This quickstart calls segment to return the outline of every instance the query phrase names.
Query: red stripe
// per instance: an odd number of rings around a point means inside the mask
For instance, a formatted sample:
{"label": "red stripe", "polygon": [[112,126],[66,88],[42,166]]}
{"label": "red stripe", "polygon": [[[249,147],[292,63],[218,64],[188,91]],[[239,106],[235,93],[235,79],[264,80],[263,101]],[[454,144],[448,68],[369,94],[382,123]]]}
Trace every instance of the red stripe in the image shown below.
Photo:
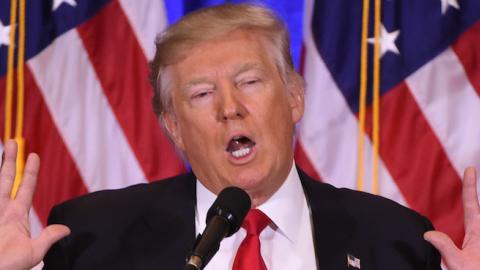
{"label": "red stripe", "polygon": [[[33,202],[34,209],[38,215],[41,222],[45,226],[49,212],[54,205],[66,200],[86,193],[87,189],[84,184],[79,174],[78,170],[69,153],[54,123],[30,70],[26,66],[25,73],[25,89],[26,93],[25,98],[24,135],[26,142],[26,152],[35,152],[39,154],[41,158],[41,163],[35,196]],[[0,108],[1,114],[0,121],[0,125],[3,135],[4,121],[4,105],[2,101]],[[0,91],[4,92],[5,78],[0,78]]]}
{"label": "red stripe", "polygon": [[452,46],[454,51],[457,55],[464,68],[468,78],[469,78],[470,82],[476,90],[480,96],[480,46],[479,48],[480,40],[480,22],[478,22],[460,36],[456,42]]}
{"label": "red stripe", "polygon": [[[294,152],[295,160],[296,164],[306,173],[311,177],[321,182],[321,178],[319,174],[313,166],[312,163],[303,149],[303,146],[300,140],[297,140],[295,148],[295,154]],[[299,72],[302,76],[304,74],[306,49],[305,44],[302,44],[300,59],[299,68]]]}
{"label": "red stripe", "polygon": [[317,180],[321,181],[321,179],[322,179],[313,166],[311,162],[304,151],[301,142],[297,140],[295,148],[295,161],[298,166],[306,173],[311,177]]}
{"label": "red stripe", "polygon": [[[461,197],[461,180],[446,155],[440,143],[405,83],[401,83],[382,97],[380,116],[380,154],[384,162],[409,206],[432,220],[436,228],[450,235],[458,245],[462,243],[464,233],[463,224],[463,211]],[[371,119],[371,109],[368,110],[367,119]],[[371,121],[368,128],[371,131]]]}
{"label": "red stripe", "polygon": [[129,142],[132,149],[146,176],[150,180],[160,179],[178,174],[184,170],[183,162],[177,157],[174,149],[163,133],[156,117],[153,112],[151,104],[153,92],[148,80],[148,63],[129,23],[118,2],[114,0],[101,10],[95,17],[78,27],[78,31],[112,109]]}

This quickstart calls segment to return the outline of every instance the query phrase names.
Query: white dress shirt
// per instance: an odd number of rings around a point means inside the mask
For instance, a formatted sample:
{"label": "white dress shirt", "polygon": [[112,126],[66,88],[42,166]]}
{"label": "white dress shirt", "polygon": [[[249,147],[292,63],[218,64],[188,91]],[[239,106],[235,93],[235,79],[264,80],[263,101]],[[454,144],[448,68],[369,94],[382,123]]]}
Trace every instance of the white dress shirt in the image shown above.
{"label": "white dress shirt", "polygon": [[[268,270],[291,269],[291,270],[300,269],[305,270],[316,269],[316,263],[311,222],[309,209],[303,189],[295,166],[292,163],[292,167],[286,180],[276,193],[267,201],[257,208],[262,211],[271,219],[273,223],[265,228],[260,235],[261,247],[261,253]],[[207,270],[219,270],[232,269],[235,256],[240,245],[246,234],[245,229],[241,228],[238,232],[227,238],[222,241],[218,252],[204,269]],[[199,181],[197,181],[197,187],[196,230],[197,234],[202,232],[205,228],[206,213],[216,198],[216,195],[211,192]]]}

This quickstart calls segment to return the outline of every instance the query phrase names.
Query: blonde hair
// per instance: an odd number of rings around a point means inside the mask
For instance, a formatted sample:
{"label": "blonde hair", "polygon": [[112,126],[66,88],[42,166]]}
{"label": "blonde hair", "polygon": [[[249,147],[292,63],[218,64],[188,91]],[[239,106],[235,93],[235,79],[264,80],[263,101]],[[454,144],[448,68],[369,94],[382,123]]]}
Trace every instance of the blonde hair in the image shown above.
{"label": "blonde hair", "polygon": [[273,11],[257,5],[247,4],[225,4],[195,11],[187,15],[160,34],[156,40],[156,52],[154,58],[150,63],[150,79],[154,89],[153,106],[155,113],[159,115],[164,112],[172,112],[172,103],[170,93],[166,86],[165,68],[170,65],[178,63],[187,56],[190,49],[199,43],[225,36],[233,31],[241,29],[256,32],[272,46],[276,64],[284,82],[288,81],[291,75],[298,76],[295,72],[290,52],[290,44],[288,32],[284,24]]}

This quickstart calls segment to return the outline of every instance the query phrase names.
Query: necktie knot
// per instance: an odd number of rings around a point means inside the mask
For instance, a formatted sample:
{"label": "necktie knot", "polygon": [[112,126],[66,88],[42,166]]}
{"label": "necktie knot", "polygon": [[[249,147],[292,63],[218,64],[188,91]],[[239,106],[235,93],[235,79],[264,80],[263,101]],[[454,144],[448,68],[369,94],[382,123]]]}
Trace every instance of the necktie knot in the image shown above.
{"label": "necktie knot", "polygon": [[253,235],[258,236],[264,230],[267,225],[271,223],[271,222],[270,218],[261,211],[257,209],[250,209],[242,225],[242,226],[246,231],[248,236],[249,235]]}

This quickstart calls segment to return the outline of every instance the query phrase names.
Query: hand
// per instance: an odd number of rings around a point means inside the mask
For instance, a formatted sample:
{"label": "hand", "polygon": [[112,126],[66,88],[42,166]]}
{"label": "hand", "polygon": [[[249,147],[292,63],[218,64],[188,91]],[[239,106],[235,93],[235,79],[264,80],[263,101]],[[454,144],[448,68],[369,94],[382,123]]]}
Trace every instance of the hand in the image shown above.
{"label": "hand", "polygon": [[38,155],[33,153],[28,156],[24,172],[23,179],[15,199],[11,199],[10,195],[15,176],[16,168],[16,159],[17,147],[15,141],[9,140],[5,145],[3,162],[0,172],[0,270],[19,270],[30,269],[41,261],[51,245],[60,239],[68,235],[70,231],[65,225],[51,225],[45,228],[41,233],[38,238],[32,240],[30,233],[28,216],[31,205],[36,183],[40,162]]}
{"label": "hand", "polygon": [[425,233],[424,238],[437,248],[441,254],[444,262],[449,270],[469,270],[480,269],[480,208],[477,194],[476,183],[476,172],[474,168],[471,167],[466,169],[464,175],[462,197],[464,210],[465,235],[462,247],[460,250],[446,234],[436,231],[432,231]]}

